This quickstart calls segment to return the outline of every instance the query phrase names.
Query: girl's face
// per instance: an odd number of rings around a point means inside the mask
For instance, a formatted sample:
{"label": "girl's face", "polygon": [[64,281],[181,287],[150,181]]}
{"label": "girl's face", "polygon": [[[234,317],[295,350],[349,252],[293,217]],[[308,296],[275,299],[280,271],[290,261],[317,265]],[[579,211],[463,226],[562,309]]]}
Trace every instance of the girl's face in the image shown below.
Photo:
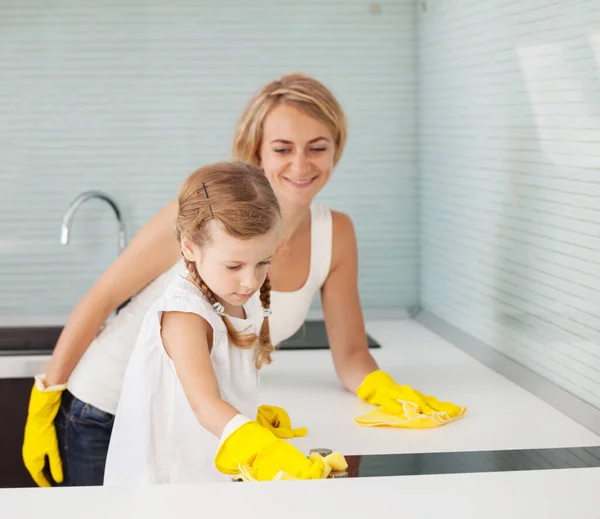
{"label": "girl's face", "polygon": [[201,248],[183,238],[182,243],[182,252],[189,261],[195,261],[198,272],[200,276],[224,306],[226,311],[231,307],[239,307],[248,301],[251,296],[259,290],[266,278],[271,258],[274,254],[279,239],[277,226],[263,235],[244,240],[232,237],[220,228],[216,223],[212,223],[211,240]]}
{"label": "girl's face", "polygon": [[332,134],[325,125],[294,106],[282,104],[274,108],[265,118],[263,129],[263,139],[260,149],[260,163],[280,203],[307,207],[330,179],[334,164],[335,143]]}

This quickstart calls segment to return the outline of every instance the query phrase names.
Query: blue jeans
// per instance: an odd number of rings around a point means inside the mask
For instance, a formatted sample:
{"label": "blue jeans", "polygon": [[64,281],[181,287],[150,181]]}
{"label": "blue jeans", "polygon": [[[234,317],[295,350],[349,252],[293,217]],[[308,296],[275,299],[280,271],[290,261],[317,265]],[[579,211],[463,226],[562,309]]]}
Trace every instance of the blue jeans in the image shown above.
{"label": "blue jeans", "polygon": [[64,480],[59,486],[97,486],[103,484],[104,472],[109,442],[114,421],[114,416],[76,398],[66,389],[63,394],[60,408],[55,420],[55,424],[63,468]]}

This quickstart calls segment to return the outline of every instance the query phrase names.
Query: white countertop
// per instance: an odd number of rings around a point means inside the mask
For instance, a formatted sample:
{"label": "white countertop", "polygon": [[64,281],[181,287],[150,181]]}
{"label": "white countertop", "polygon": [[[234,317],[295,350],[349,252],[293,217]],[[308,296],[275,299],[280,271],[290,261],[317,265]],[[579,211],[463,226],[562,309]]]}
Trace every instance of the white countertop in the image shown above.
{"label": "white countertop", "polygon": [[25,489],[0,491],[0,504],[4,517],[56,519],[179,519],[213,517],[221,519],[305,519],[358,518],[365,519],[395,517],[410,519],[585,519],[600,518],[596,497],[600,482],[600,469],[567,469],[551,471],[352,479],[343,480],[293,481],[249,484],[237,483],[217,483],[194,486],[175,486],[127,488]]}
{"label": "white countertop", "polygon": [[[378,363],[398,380],[439,398],[468,406],[466,417],[444,427],[425,430],[412,430],[359,427],[352,418],[372,408],[343,389],[335,374],[330,353],[326,350],[276,352],[273,365],[263,368],[261,393],[263,402],[286,407],[295,427],[306,426],[309,431],[307,437],[294,439],[293,443],[304,452],[319,446],[350,454],[403,453],[560,447],[600,445],[600,437],[586,429],[413,321],[368,322],[367,329],[382,345],[382,349],[372,351]],[[356,517],[393,511],[407,517],[466,517],[489,518],[524,517],[530,518],[600,517],[594,497],[600,484],[600,468],[527,472],[398,477],[257,484],[227,483],[185,487],[49,489],[0,490],[0,507],[18,512],[21,517],[80,518],[83,509],[87,518],[185,518],[202,514],[203,510],[219,513],[219,517],[274,517],[287,508],[286,519],[329,516],[333,513]]]}
{"label": "white countertop", "polygon": [[367,324],[368,332],[382,344],[382,349],[371,351],[381,368],[390,372],[398,382],[409,385],[427,394],[468,407],[466,415],[458,421],[436,429],[418,430],[362,427],[355,424],[352,418],[373,408],[343,389],[335,374],[330,352],[326,350],[276,352],[273,364],[264,368],[261,377],[261,402],[283,406],[290,414],[294,427],[306,426],[310,431],[306,437],[293,440],[295,445],[304,450],[316,447],[330,448],[348,454],[404,453],[561,447],[600,445],[600,437],[479,362],[413,320],[371,323]]}
{"label": "white countertop", "polygon": [[46,366],[50,360],[50,355],[0,355],[0,379],[15,378],[33,378],[34,375],[45,371]]}

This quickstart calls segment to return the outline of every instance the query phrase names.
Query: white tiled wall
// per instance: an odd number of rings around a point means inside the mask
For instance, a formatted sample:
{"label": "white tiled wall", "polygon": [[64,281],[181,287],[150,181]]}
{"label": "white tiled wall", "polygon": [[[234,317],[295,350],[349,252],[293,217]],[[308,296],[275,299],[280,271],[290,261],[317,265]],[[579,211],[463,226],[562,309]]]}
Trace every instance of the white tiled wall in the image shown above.
{"label": "white tiled wall", "polygon": [[418,302],[417,188],[415,117],[415,4],[411,1],[381,0],[378,10],[362,0],[306,0],[301,2],[257,0],[119,0],[10,0],[0,3],[0,316],[66,314],[117,255],[116,221],[107,206],[97,202],[86,203],[75,216],[70,246],[59,246],[60,218],[70,202],[81,191],[98,188],[112,195],[123,210],[129,237],[176,194],[182,180],[200,165],[229,157],[234,125],[245,103],[263,83],[297,69],[314,75],[332,89],[346,109],[350,125],[348,148],[320,200],[354,217],[360,251],[360,292],[365,308],[409,307]]}
{"label": "white tiled wall", "polygon": [[422,306],[599,408],[600,401],[600,1],[414,0],[379,2],[379,9],[358,0],[338,0],[272,3],[226,0],[217,8],[204,2],[149,0],[83,2],[2,1],[0,12],[0,315],[65,314],[116,254],[116,230],[111,214],[100,204],[83,207],[76,218],[70,247],[58,245],[60,218],[71,198],[85,189],[104,189],[122,205],[130,236],[173,195],[184,176],[201,164],[227,156],[234,122],[250,93],[265,81],[291,70],[305,70],[326,82],[343,102],[351,123],[347,152],[321,200],[354,216],[361,252],[361,293],[365,307],[410,306],[416,302],[420,267]]}
{"label": "white tiled wall", "polygon": [[585,400],[600,408],[600,1],[487,0],[483,2],[431,0],[418,5],[418,123],[420,188],[421,296],[423,307]]}

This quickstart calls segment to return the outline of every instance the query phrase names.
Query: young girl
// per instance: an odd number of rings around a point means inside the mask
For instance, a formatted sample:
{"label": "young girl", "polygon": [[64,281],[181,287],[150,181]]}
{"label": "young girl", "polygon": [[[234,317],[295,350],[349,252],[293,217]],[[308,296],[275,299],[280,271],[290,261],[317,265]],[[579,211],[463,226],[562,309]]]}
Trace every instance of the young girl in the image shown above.
{"label": "young girl", "polygon": [[269,262],[275,252],[281,227],[280,208],[270,185],[261,168],[240,162],[225,162],[203,167],[190,176],[179,193],[176,232],[188,273],[175,278],[145,316],[137,342],[127,367],[108,452],[104,481],[105,485],[152,483],[194,483],[220,480],[241,470],[257,479],[272,479],[281,470],[298,478],[322,478],[325,471],[323,461],[308,458],[292,446],[249,418],[257,416],[258,402],[259,368],[269,362],[273,349],[269,331],[270,297]]}

